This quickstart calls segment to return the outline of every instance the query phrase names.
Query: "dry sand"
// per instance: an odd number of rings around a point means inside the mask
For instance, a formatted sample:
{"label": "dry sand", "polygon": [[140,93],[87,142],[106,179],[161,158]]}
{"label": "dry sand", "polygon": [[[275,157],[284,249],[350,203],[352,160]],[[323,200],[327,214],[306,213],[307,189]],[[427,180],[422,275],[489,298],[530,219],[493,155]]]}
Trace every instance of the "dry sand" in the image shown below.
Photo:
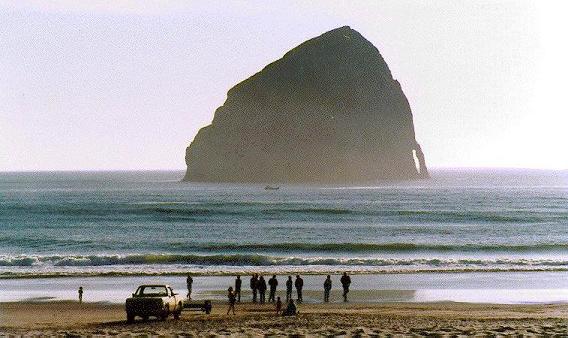
{"label": "dry sand", "polygon": [[194,312],[184,312],[180,320],[169,319],[164,322],[150,319],[146,322],[138,321],[133,324],[126,324],[124,306],[116,304],[92,303],[80,305],[74,302],[19,302],[0,304],[0,335],[108,335],[130,336],[135,335],[186,335],[348,335],[371,336],[377,335],[424,336],[478,335],[483,336],[534,335],[544,334],[557,335],[568,335],[568,305],[497,305],[454,303],[407,303],[373,304],[352,303],[344,304],[303,304],[299,306],[300,314],[295,317],[281,317],[274,314],[272,305],[237,304],[237,315],[225,315],[226,305],[222,303],[214,304],[214,312],[210,315]]}

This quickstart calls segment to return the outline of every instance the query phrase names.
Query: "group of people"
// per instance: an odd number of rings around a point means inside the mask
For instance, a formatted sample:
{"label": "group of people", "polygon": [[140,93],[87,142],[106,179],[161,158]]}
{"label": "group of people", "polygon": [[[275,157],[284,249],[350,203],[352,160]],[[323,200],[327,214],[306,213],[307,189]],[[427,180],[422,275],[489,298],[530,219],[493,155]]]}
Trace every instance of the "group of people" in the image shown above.
{"label": "group of people", "polygon": [[[293,290],[295,287],[297,296],[296,300],[298,304],[303,302],[303,292],[304,282],[300,275],[296,275],[295,281],[292,276],[288,276],[286,283],[286,299],[287,307],[282,313],[282,302],[280,297],[276,297],[277,288],[279,284],[276,275],[272,275],[272,277],[266,281],[264,276],[254,273],[250,279],[249,285],[252,292],[252,302],[263,304],[266,302],[266,291],[269,290],[268,302],[275,303],[277,314],[292,315],[296,314],[296,306],[293,299]],[[231,311],[235,313],[235,304],[241,301],[242,281],[241,276],[237,275],[235,280],[234,289],[231,285],[228,289],[229,308],[227,314]],[[345,271],[340,279],[343,290],[343,301],[348,302],[347,296],[351,282],[351,279]],[[331,276],[328,274],[323,284],[324,294],[323,299],[325,303],[329,302],[332,285]],[[191,300],[193,279],[189,273],[186,280],[187,288],[187,298]]]}
{"label": "group of people", "polygon": [[[258,274],[253,274],[250,280],[250,288],[252,292],[252,302],[263,304],[266,302],[266,292],[269,287],[269,293],[268,302],[273,302],[276,306],[276,313],[286,315],[296,315],[296,306],[292,297],[293,289],[295,286],[297,297],[297,303],[302,303],[304,282],[300,275],[296,275],[295,281],[289,275],[286,284],[286,301],[287,305],[286,310],[282,311],[282,302],[280,297],[276,297],[277,286],[280,285],[275,274],[267,282],[263,276]],[[228,287],[228,294],[229,306],[227,314],[231,312],[235,313],[235,304],[241,301],[242,280],[239,274],[235,280],[235,287]],[[351,278],[344,272],[340,280],[343,290],[343,300],[347,303],[347,296],[349,292],[349,288],[351,283]],[[324,302],[329,302],[330,295],[332,287],[331,275],[327,275],[323,285],[324,291]]]}
{"label": "group of people", "polygon": [[[254,274],[250,280],[250,287],[252,291],[252,302],[255,303],[259,302],[263,305],[266,301],[266,292],[268,287],[270,288],[268,302],[275,302],[276,289],[279,284],[275,274],[267,282],[262,275]],[[235,283],[235,289],[238,296],[238,300],[240,303],[240,297],[242,281],[240,280],[240,276],[237,276]]]}
{"label": "group of people", "polygon": [[[351,283],[351,280],[350,275],[349,277],[345,271],[340,279],[340,283],[342,284],[343,294],[342,294],[344,302],[348,302],[347,296],[349,292],[349,288]],[[330,292],[331,294],[332,285],[331,276],[327,274],[327,277],[323,284],[324,288],[324,302],[329,302]]]}

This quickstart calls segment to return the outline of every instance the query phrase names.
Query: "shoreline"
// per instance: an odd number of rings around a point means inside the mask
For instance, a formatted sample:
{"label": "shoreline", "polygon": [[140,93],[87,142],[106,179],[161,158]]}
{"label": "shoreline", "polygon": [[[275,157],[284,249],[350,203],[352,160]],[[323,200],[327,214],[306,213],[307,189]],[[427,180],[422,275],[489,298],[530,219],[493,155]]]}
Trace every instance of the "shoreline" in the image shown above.
{"label": "shoreline", "polygon": [[[364,303],[404,302],[411,303],[434,302],[493,303],[504,304],[527,304],[568,303],[568,272],[506,272],[499,273],[485,272],[483,273],[430,273],[408,274],[353,274],[349,297],[353,301]],[[84,288],[84,300],[90,302],[99,302],[122,303],[140,284],[168,284],[177,292],[185,295],[186,291],[185,275],[176,276],[125,276],[6,279],[0,284],[0,302],[6,302],[47,299],[60,301],[75,300],[79,286]],[[194,276],[193,291],[192,297],[196,299],[224,300],[227,287],[234,285],[235,275],[221,276]],[[306,303],[314,304],[321,303],[323,299],[323,283],[325,275],[320,274],[302,275],[304,282],[304,294]],[[340,300],[341,286],[338,274],[332,274],[332,303]],[[278,282],[277,296],[285,296],[285,281],[288,275],[277,275]],[[251,275],[242,275],[244,300],[250,299],[249,279]]]}
{"label": "shoreline", "polygon": [[183,312],[180,320],[169,319],[163,322],[151,319],[147,322],[137,321],[133,324],[125,324],[124,304],[90,303],[80,304],[68,301],[45,302],[5,302],[0,304],[0,335],[134,335],[162,335],[166,336],[183,335],[349,335],[397,334],[402,335],[461,335],[562,334],[568,331],[568,304],[558,305],[509,305],[442,302],[404,303],[375,303],[303,304],[298,306],[300,313],[294,317],[275,316],[272,304],[259,305],[250,303],[237,303],[237,315],[225,315],[227,307],[226,302],[214,302],[212,315],[186,311]]}

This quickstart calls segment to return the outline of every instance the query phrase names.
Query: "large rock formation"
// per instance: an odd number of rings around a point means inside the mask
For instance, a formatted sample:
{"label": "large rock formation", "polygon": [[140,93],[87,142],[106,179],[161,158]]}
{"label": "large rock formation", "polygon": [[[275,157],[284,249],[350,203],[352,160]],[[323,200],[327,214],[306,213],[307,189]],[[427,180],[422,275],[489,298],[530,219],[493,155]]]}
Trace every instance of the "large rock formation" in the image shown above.
{"label": "large rock formation", "polygon": [[398,81],[394,80],[388,67],[377,49],[359,33],[348,27],[342,27],[305,42],[285,54],[283,58],[268,65],[261,71],[230,89],[225,104],[217,109],[211,125],[202,128],[186,151],[187,170],[185,180],[209,182],[326,183],[351,184],[390,179],[426,178],[428,174],[422,151],[415,138],[411,109]]}

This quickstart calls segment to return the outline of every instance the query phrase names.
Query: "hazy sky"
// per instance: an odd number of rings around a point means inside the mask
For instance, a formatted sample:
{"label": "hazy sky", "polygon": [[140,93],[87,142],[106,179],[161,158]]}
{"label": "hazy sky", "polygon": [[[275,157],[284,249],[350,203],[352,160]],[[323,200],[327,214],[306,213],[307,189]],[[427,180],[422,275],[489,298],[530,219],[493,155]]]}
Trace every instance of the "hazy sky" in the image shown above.
{"label": "hazy sky", "polygon": [[0,0],[0,170],[145,169],[185,168],[184,151],[200,128],[210,123],[215,109],[225,101],[227,90],[305,40],[337,27],[349,24],[377,46],[409,99],[413,112],[417,137],[430,167],[451,166],[553,168],[568,169],[567,137],[568,115],[566,92],[568,49],[566,42],[568,6],[561,1],[290,1],[4,1]]}

